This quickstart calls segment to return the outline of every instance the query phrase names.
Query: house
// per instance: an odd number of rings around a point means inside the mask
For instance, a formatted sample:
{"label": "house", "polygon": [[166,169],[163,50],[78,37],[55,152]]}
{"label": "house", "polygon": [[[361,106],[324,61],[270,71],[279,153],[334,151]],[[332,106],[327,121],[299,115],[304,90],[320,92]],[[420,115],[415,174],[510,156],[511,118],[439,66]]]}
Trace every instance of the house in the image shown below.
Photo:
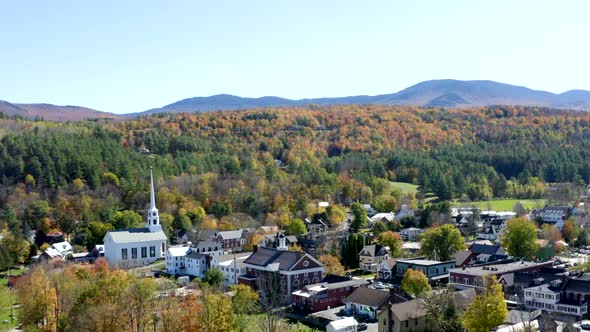
{"label": "house", "polygon": [[108,231],[103,240],[105,248],[105,257],[109,264],[114,267],[126,268],[148,264],[165,257],[167,241],[167,237],[162,230],[159,219],[158,210],[155,205],[155,197],[153,181],[153,174],[150,169],[150,207],[148,211],[147,222],[147,227]]}
{"label": "house", "polygon": [[329,227],[323,220],[319,218],[315,218],[314,220],[309,220],[311,219],[307,218],[305,220],[305,225],[308,231],[305,235],[306,238],[311,239],[315,238],[315,237],[323,234],[328,231]]}
{"label": "house", "polygon": [[463,250],[465,251],[458,251],[452,256],[455,260],[455,266],[458,267],[468,266],[472,265],[472,261],[474,260],[475,254],[472,252],[468,250]]}
{"label": "house", "polygon": [[380,280],[388,281],[392,279],[396,274],[396,259],[388,259],[380,262],[377,270],[377,274],[376,278]]}
{"label": "house", "polygon": [[401,229],[400,233],[402,240],[407,241],[416,241],[418,238],[424,231],[423,229],[412,227],[409,228]]}
{"label": "house", "polygon": [[303,288],[292,293],[293,303],[293,308],[299,312],[306,313],[321,311],[343,305],[343,300],[358,288],[368,284],[367,279],[351,279],[347,278],[347,280],[334,282],[322,282],[317,284],[313,284],[305,286]]}
{"label": "house", "polygon": [[206,239],[208,240],[199,241],[194,244],[191,244],[193,253],[194,252],[199,253],[211,256],[211,257],[223,255],[223,249],[221,246],[221,244],[210,239]]}
{"label": "house", "polygon": [[39,259],[42,260],[48,261],[52,260],[57,259],[65,260],[67,256],[73,254],[73,249],[70,243],[66,241],[55,243],[49,247],[40,255]]}
{"label": "house", "polygon": [[[475,264],[481,264],[488,263],[505,260],[509,257],[505,252],[502,246],[497,244],[487,244],[476,242],[470,246],[468,250],[473,253],[470,263]],[[470,265],[469,263],[465,265]]]}
{"label": "house", "polygon": [[367,245],[363,248],[359,254],[359,265],[361,270],[368,272],[377,272],[378,267],[381,261],[389,259],[389,248],[377,244]]}
{"label": "house", "polygon": [[253,253],[243,262],[246,269],[246,273],[238,277],[239,284],[246,284],[256,289],[269,291],[282,297],[282,301],[286,303],[291,301],[291,295],[294,291],[298,290],[307,285],[319,283],[323,276],[324,268],[322,264],[306,252],[296,252],[288,251],[286,243],[286,239],[282,233],[279,237],[279,246],[276,248],[255,247]]}
{"label": "house", "polygon": [[572,210],[569,206],[547,206],[539,212],[537,216],[541,219],[542,223],[546,223],[551,224],[557,226],[561,230],[563,226],[564,221],[571,216]]}
{"label": "house", "polygon": [[210,256],[200,253],[194,252],[190,246],[185,246],[181,247],[169,247],[166,252],[166,273],[177,276],[190,276],[202,278],[207,270]]}
{"label": "house", "polygon": [[483,277],[487,275],[495,275],[502,284],[506,287],[511,286],[511,281],[501,278],[505,275],[513,274],[516,272],[522,272],[535,273],[539,272],[542,267],[552,267],[553,261],[536,263],[538,262],[517,261],[503,264],[495,264],[456,268],[450,270],[449,282],[458,289],[473,288],[483,289]]}
{"label": "house", "polygon": [[391,212],[389,213],[378,213],[371,217],[371,223],[381,222],[388,223],[394,220],[395,220],[395,214]]}
{"label": "house", "polygon": [[[382,290],[365,287],[359,287],[342,301],[345,305],[346,310],[356,316],[364,316],[369,319],[373,319],[377,318],[377,313],[389,303],[391,295],[389,290]],[[397,301],[401,301],[400,297]]]}
{"label": "house", "polygon": [[556,279],[546,283],[535,285],[524,290],[524,301],[527,308],[531,310],[535,310],[539,309],[549,312],[572,316],[578,318],[588,313],[588,297],[590,294],[590,280],[583,280],[571,278],[566,278],[566,280]]}
{"label": "house", "polygon": [[[424,307],[422,298],[389,305],[387,309],[380,312],[378,316],[378,332],[399,332],[422,331],[429,330],[427,313]],[[475,299],[476,293],[474,289],[464,289],[466,290],[457,291],[453,293],[457,307],[462,310]]]}
{"label": "house", "polygon": [[224,252],[224,253],[228,253],[237,251],[241,251],[243,247],[246,243],[247,235],[248,231],[243,229],[240,229],[232,231],[223,231],[215,232],[212,239],[215,242],[220,244]]}
{"label": "house", "polygon": [[[259,246],[270,248],[277,248],[279,244],[279,237],[280,233],[278,231],[277,233],[264,235],[264,236]],[[291,247],[298,244],[298,240],[296,236],[290,235],[289,236],[285,236],[287,247]]]}
{"label": "house", "polygon": [[398,277],[402,277],[408,269],[418,270],[424,273],[428,277],[431,282],[434,282],[448,278],[449,271],[455,268],[455,260],[446,261],[444,262],[432,260],[428,260],[423,258],[414,258],[412,259],[398,259],[396,263],[396,274]]}
{"label": "house", "polygon": [[399,221],[403,218],[406,217],[414,217],[415,215],[414,210],[409,208],[407,205],[403,204],[398,211],[395,212],[395,219]]}
{"label": "house", "polygon": [[224,283],[225,286],[230,286],[238,283],[238,275],[246,274],[246,270],[244,262],[253,252],[245,252],[243,253],[233,254],[229,255],[213,256],[211,260],[211,267],[215,267],[219,269],[225,276]]}
{"label": "house", "polygon": [[326,327],[326,332],[355,332],[359,330],[357,330],[358,322],[353,318],[355,317],[347,317],[333,321],[330,322]]}
{"label": "house", "polygon": [[374,215],[375,213],[375,211],[373,207],[369,204],[362,204],[363,209],[364,209],[367,214],[368,217],[370,217]]}

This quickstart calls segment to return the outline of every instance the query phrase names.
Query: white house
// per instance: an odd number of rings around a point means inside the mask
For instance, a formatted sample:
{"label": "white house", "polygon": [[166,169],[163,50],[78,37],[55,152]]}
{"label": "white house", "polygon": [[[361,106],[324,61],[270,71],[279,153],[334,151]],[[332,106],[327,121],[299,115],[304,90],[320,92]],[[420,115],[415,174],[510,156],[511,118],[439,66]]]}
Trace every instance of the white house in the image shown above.
{"label": "white house", "polygon": [[155,205],[155,198],[153,180],[153,174],[150,170],[150,181],[151,188],[150,207],[148,211],[147,222],[147,227],[143,228],[137,228],[109,231],[105,236],[103,240],[105,248],[105,257],[111,266],[125,268],[149,264],[157,260],[165,257],[167,238],[160,225],[158,211]]}
{"label": "white house", "polygon": [[244,262],[253,252],[246,252],[244,253],[215,256],[211,259],[211,267],[216,267],[225,275],[224,284],[226,286],[237,284],[239,275],[246,274],[246,268]]}
{"label": "white house", "polygon": [[166,253],[166,273],[173,275],[190,276],[203,278],[208,268],[208,263],[210,259],[208,255],[196,252],[194,249],[189,246],[183,246],[179,247],[169,247]]}
{"label": "white house", "polygon": [[395,218],[395,214],[392,212],[388,213],[378,213],[374,215],[374,216],[370,218],[372,223],[380,222],[384,222],[387,223],[393,221]]}
{"label": "white house", "polygon": [[404,241],[415,241],[419,236],[421,234],[425,231],[424,230],[419,228],[409,227],[411,228],[406,228],[401,230],[400,232],[401,236]]}
{"label": "white house", "polygon": [[49,260],[58,259],[66,259],[67,255],[73,254],[73,249],[70,243],[66,241],[62,241],[64,242],[55,243],[46,249],[40,256],[41,259]]}
{"label": "white house", "polygon": [[414,210],[410,209],[407,205],[403,204],[400,208],[395,214],[395,219],[399,221],[400,220],[405,217],[413,217],[414,215]]}

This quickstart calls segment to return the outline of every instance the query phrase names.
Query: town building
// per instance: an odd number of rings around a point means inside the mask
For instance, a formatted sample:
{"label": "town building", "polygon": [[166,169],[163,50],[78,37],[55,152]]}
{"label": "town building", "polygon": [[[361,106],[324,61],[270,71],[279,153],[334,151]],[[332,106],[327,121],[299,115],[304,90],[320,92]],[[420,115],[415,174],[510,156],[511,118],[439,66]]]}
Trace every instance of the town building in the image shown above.
{"label": "town building", "polygon": [[200,253],[195,252],[190,246],[185,246],[181,247],[170,247],[167,249],[165,263],[166,261],[166,273],[177,276],[189,276],[203,278],[206,271],[207,271],[210,259],[210,256]]}
{"label": "town building", "polygon": [[211,257],[223,255],[223,249],[220,243],[214,241],[210,239],[206,239],[208,240],[199,241],[193,244],[191,244],[192,250],[194,252],[203,254],[211,256]]}
{"label": "town building", "polygon": [[[519,261],[503,264],[495,264],[456,268],[450,270],[449,283],[459,289],[470,288],[483,288],[483,277],[487,275],[495,275],[501,283],[502,280],[502,276],[512,274],[518,272],[538,273],[543,267],[552,267],[553,262],[536,262]],[[508,282],[504,282],[504,286],[510,286]]]}
{"label": "town building", "polygon": [[150,169],[150,206],[148,210],[147,223],[146,228],[135,228],[120,230],[108,231],[103,240],[105,248],[105,258],[111,266],[115,267],[126,268],[148,264],[165,257],[167,237],[163,231],[159,219],[158,210],[155,204],[155,197],[153,179],[153,173]]}
{"label": "town building", "polygon": [[[382,310],[378,315],[378,332],[399,332],[426,331],[430,330],[427,317],[427,314],[421,298],[412,300],[398,303],[391,303],[386,310]],[[455,302],[459,310],[463,310],[468,304],[472,302],[476,295],[475,289],[467,289],[454,292]]]}
{"label": "town building", "polygon": [[411,259],[397,259],[395,268],[397,277],[402,277],[408,269],[417,270],[423,272],[430,281],[431,282],[445,281],[448,277],[449,271],[455,268],[455,260],[446,261],[444,262],[432,260],[428,260],[423,258],[415,258]]}
{"label": "town building", "polygon": [[416,241],[421,234],[424,233],[424,230],[419,228],[411,227],[410,228],[406,228],[401,230],[400,233],[402,240],[407,241]]}
{"label": "town building", "polygon": [[219,243],[226,254],[228,253],[237,252],[241,251],[246,243],[246,241],[248,234],[248,230],[242,229],[230,231],[221,231],[215,232],[212,238],[213,242]]}
{"label": "town building", "polygon": [[[277,248],[279,244],[279,237],[281,233],[277,232],[273,234],[265,234],[259,246],[270,248]],[[298,244],[298,240],[296,236],[292,235],[287,235],[289,236],[285,236],[287,247],[291,247]]]}
{"label": "town building", "polygon": [[238,276],[246,273],[246,268],[244,262],[253,252],[243,252],[245,253],[229,254],[227,255],[213,256],[211,260],[211,266],[219,269],[223,273],[224,277],[224,286],[230,286],[238,283]]}
{"label": "town building", "polygon": [[377,274],[376,278],[380,280],[387,281],[392,280],[396,274],[396,259],[389,259],[381,261],[381,262],[378,267]]}
{"label": "town building", "polygon": [[360,269],[367,272],[371,272],[376,273],[379,265],[383,260],[389,259],[389,251],[387,247],[382,246],[378,244],[374,244],[370,245],[366,245],[359,254],[359,265]]}
{"label": "town building", "polygon": [[65,260],[67,256],[73,254],[73,248],[70,243],[66,241],[55,243],[49,247],[41,254],[39,258],[46,261],[57,259],[60,260]]}
{"label": "town building", "polygon": [[395,303],[407,300],[389,290],[382,290],[365,287],[359,287],[342,301],[345,305],[345,309],[348,314],[352,314],[356,316],[362,316],[368,319],[376,319],[379,311],[386,307],[390,301]]}
{"label": "town building", "polygon": [[285,235],[279,235],[279,246],[276,248],[255,247],[253,253],[243,262],[246,269],[246,274],[241,275],[237,278],[240,284],[246,284],[256,289],[267,291],[281,297],[283,302],[287,303],[291,301],[291,293],[307,285],[319,283],[323,276],[324,268],[322,264],[306,252],[298,252],[288,251]]}
{"label": "town building", "polygon": [[317,284],[313,284],[305,286],[303,288],[292,293],[293,301],[293,308],[301,313],[307,313],[320,311],[343,305],[343,300],[347,297],[359,287],[367,285],[368,281],[365,279],[352,279],[346,278],[347,280],[332,282],[322,282]]}
{"label": "town building", "polygon": [[572,211],[571,207],[567,206],[547,206],[540,211],[539,210],[538,217],[541,219],[542,223],[547,223],[555,226],[561,230],[563,226],[564,221],[571,215]]}
{"label": "town building", "polygon": [[381,222],[388,223],[394,220],[395,220],[395,213],[391,212],[387,213],[378,213],[373,216],[370,218],[372,223]]}

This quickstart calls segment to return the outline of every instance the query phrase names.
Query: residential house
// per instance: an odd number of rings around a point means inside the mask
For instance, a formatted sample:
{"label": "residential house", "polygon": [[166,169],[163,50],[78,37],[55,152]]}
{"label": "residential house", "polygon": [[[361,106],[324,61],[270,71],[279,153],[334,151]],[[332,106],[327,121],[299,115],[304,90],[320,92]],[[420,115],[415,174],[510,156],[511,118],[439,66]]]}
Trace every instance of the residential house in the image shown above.
{"label": "residential house", "polygon": [[311,239],[315,238],[315,237],[323,234],[328,231],[329,227],[322,219],[318,218],[311,220],[309,218],[305,218],[305,225],[307,229],[307,233],[305,235],[306,238]]}
{"label": "residential house", "polygon": [[373,207],[369,204],[362,204],[363,209],[364,209],[367,214],[368,217],[370,217],[374,215],[375,213],[375,211]]}
{"label": "residential house", "polygon": [[413,217],[416,215],[415,214],[414,210],[409,208],[407,205],[403,204],[400,208],[400,209],[395,212],[395,219],[399,221],[403,218],[406,217]]}
{"label": "residential house", "polygon": [[279,246],[276,248],[255,247],[253,253],[244,262],[246,269],[246,274],[240,275],[238,278],[239,283],[249,285],[255,289],[265,288],[282,297],[284,303],[291,301],[291,293],[307,285],[319,283],[323,276],[324,268],[322,264],[306,252],[296,252],[288,251],[284,234],[279,237]]}
{"label": "residential house", "polygon": [[367,285],[368,281],[365,279],[351,279],[347,278],[347,280],[332,282],[322,282],[317,284],[313,284],[305,286],[303,288],[292,293],[293,303],[294,309],[302,313],[307,313],[321,311],[343,305],[343,300],[347,297],[359,287]]}
{"label": "residential house", "polygon": [[219,231],[214,234],[212,239],[214,243],[215,242],[220,244],[225,254],[233,252],[241,251],[243,247],[246,243],[246,240],[248,235],[248,231],[243,229],[237,229],[239,230],[227,231]]}
{"label": "residential house", "polygon": [[424,233],[424,230],[419,228],[411,227],[410,228],[406,228],[401,230],[400,233],[402,240],[407,241],[416,241],[421,234]]}
{"label": "residential house", "polygon": [[[417,299],[389,305],[387,309],[380,312],[378,316],[378,332],[405,332],[430,330],[427,314],[423,304],[422,299],[418,298]],[[457,291],[453,293],[457,307],[462,310],[475,299],[476,293],[474,289],[464,289],[466,290]]]}
{"label": "residential house", "polygon": [[[279,237],[281,233],[277,232],[278,233],[264,235],[264,236],[259,246],[263,247],[272,248],[277,248],[279,244]],[[292,235],[287,235],[289,236],[285,236],[287,247],[291,247],[298,244],[298,240],[296,236]]]}
{"label": "residential house", "polygon": [[371,223],[381,222],[388,223],[394,220],[395,220],[395,214],[392,212],[388,213],[378,213],[371,217]]}
{"label": "residential house", "polygon": [[468,250],[473,253],[471,262],[474,264],[481,264],[504,260],[508,259],[508,255],[505,252],[502,246],[497,244],[485,244],[476,242],[471,245]]}
{"label": "residential house", "polygon": [[220,243],[214,241],[210,239],[206,239],[208,240],[199,241],[191,245],[193,253],[194,252],[211,256],[211,257],[223,255],[223,248]]}
{"label": "residential house", "polygon": [[378,244],[373,244],[371,245],[367,245],[363,248],[359,254],[359,265],[361,270],[368,272],[377,272],[378,267],[381,262],[385,260],[389,259],[389,248],[385,247]]}
{"label": "residential house", "polygon": [[446,261],[444,262],[432,260],[428,260],[423,258],[415,258],[411,259],[397,259],[395,267],[397,276],[402,277],[408,269],[418,270],[424,273],[432,283],[440,281],[445,281],[448,277],[449,271],[455,268],[455,260]]}
{"label": "residential house", "polygon": [[166,253],[167,237],[160,224],[158,210],[155,204],[155,194],[153,182],[153,174],[150,170],[150,205],[147,215],[147,227],[108,231],[103,239],[105,250],[105,258],[111,266],[125,268],[149,264],[159,259],[164,258]]}
{"label": "residential house", "polygon": [[393,293],[388,290],[382,290],[365,287],[359,287],[342,301],[345,305],[346,311],[355,315],[356,316],[363,316],[369,319],[376,319],[379,311],[386,307],[390,300],[398,302],[406,300],[397,295],[392,295]]}
{"label": "residential house", "polygon": [[49,247],[41,254],[39,258],[47,261],[57,259],[65,260],[67,256],[73,254],[73,249],[70,243],[66,241],[55,243]]}
{"label": "residential house", "polygon": [[[495,275],[500,280],[505,274],[512,274],[516,272],[524,272],[535,273],[539,272],[542,267],[552,267],[553,262],[536,262],[519,261],[503,264],[495,264],[475,266],[451,269],[450,272],[449,282],[457,288],[459,289],[470,288],[483,288],[483,277],[487,275]],[[510,282],[506,282],[504,286],[511,286]]]}
{"label": "residential house", "polygon": [[540,285],[535,285],[524,290],[524,301],[527,308],[533,310],[539,309],[550,312],[573,316],[578,318],[588,313],[588,296],[590,293],[590,280],[568,279],[567,277],[566,280],[558,279],[553,280],[548,283],[544,283]]}
{"label": "residential house", "polygon": [[227,255],[213,256],[211,259],[211,267],[215,267],[219,269],[225,276],[224,281],[224,286],[230,286],[238,283],[238,276],[246,273],[246,268],[244,262],[253,252],[245,252],[243,253],[231,254]]}
{"label": "residential house", "polygon": [[563,226],[564,221],[571,215],[572,211],[571,207],[567,206],[547,206],[539,212],[537,216],[541,219],[542,223],[546,223],[554,225],[561,230]]}
{"label": "residential house", "polygon": [[166,253],[166,273],[172,275],[189,276],[203,278],[209,266],[210,256],[200,253],[194,252],[190,246],[185,246],[181,247],[169,247]]}
{"label": "residential house", "polygon": [[376,278],[380,280],[387,281],[392,280],[393,278],[396,274],[396,259],[388,259],[380,262],[377,270],[377,274]]}

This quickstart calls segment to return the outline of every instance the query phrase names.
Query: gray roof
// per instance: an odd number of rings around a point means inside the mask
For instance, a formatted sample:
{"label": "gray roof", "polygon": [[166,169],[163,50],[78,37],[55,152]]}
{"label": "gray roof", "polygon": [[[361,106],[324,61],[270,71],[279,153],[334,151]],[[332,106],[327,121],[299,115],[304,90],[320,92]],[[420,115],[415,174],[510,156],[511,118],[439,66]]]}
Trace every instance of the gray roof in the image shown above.
{"label": "gray roof", "polygon": [[231,239],[238,239],[242,237],[243,231],[242,229],[238,229],[240,230],[226,231],[221,231],[216,234],[220,235],[224,240]]}
{"label": "gray roof", "polygon": [[473,243],[469,248],[469,252],[470,251],[476,254],[486,254],[490,255],[495,254],[505,254],[505,252],[503,248],[499,245],[490,245],[477,243]]}
{"label": "gray roof", "polygon": [[167,237],[163,231],[150,232],[149,228],[134,228],[130,229],[109,231],[104,237],[110,236],[115,243],[133,243],[137,242],[162,241],[166,241]]}
{"label": "gray roof", "polygon": [[375,244],[371,245],[367,245],[361,250],[360,255],[361,256],[367,256],[371,257],[382,256],[388,254],[387,250],[382,246],[378,244]]}
{"label": "gray roof", "polygon": [[241,253],[231,254],[224,255],[220,255],[213,258],[219,263],[227,261],[230,261],[234,259],[239,259],[241,258],[250,256],[252,253],[253,252],[245,252]]}
{"label": "gray roof", "polygon": [[374,289],[366,287],[359,287],[351,294],[342,301],[345,303],[352,303],[366,305],[372,307],[380,307],[385,305],[388,301],[390,297],[389,290],[382,290]]}
{"label": "gray roof", "polygon": [[[427,313],[422,302],[422,299],[419,298],[412,300],[395,304],[392,305],[391,309],[394,316],[400,321],[422,317],[427,315]],[[462,309],[468,304],[472,301],[476,294],[475,290],[473,288],[469,288],[464,290],[454,292],[455,301],[458,308]]]}
{"label": "gray roof", "polygon": [[287,271],[291,269],[299,260],[305,256],[310,256],[304,252],[283,251],[271,248],[262,247],[258,247],[256,251],[249,257],[243,263],[254,265],[266,267],[270,264],[279,263],[279,269],[283,271]]}
{"label": "gray roof", "polygon": [[451,269],[450,272],[455,273],[466,275],[482,276],[490,274],[498,275],[507,273],[516,272],[526,269],[526,268],[539,267],[547,265],[547,262],[539,262],[541,263],[523,261],[514,262],[503,264],[497,264],[481,266],[466,267],[465,269],[461,268]]}

